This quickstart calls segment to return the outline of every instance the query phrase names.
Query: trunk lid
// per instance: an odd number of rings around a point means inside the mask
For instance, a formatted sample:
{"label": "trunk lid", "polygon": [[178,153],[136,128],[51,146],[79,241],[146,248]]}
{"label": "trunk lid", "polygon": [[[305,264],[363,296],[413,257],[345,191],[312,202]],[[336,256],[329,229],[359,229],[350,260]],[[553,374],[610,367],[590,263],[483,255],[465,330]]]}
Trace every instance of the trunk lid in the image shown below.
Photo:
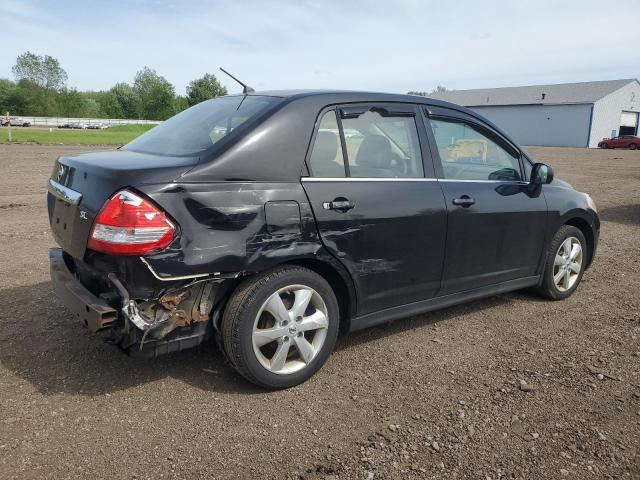
{"label": "trunk lid", "polygon": [[148,154],[130,151],[116,150],[117,151],[94,152],[76,155],[62,156],[56,161],[48,185],[47,203],[49,219],[53,236],[57,243],[68,253],[77,258],[82,259],[95,217],[109,197],[121,188],[161,183],[171,183],[198,163],[198,157],[179,157]]}

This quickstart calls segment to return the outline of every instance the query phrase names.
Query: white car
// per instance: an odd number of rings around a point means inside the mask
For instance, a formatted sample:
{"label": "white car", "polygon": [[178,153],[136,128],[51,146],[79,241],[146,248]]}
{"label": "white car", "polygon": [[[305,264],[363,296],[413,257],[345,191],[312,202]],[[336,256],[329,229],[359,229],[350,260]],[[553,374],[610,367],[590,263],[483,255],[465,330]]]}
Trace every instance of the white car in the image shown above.
{"label": "white car", "polygon": [[26,121],[23,119],[19,117],[9,117],[8,121],[7,118],[3,116],[2,121],[2,126],[8,126],[9,124],[12,126],[28,127],[31,125],[30,122]]}
{"label": "white car", "polygon": [[100,122],[94,122],[96,123],[91,123],[87,124],[86,128],[89,129],[107,129],[109,126],[107,124]]}

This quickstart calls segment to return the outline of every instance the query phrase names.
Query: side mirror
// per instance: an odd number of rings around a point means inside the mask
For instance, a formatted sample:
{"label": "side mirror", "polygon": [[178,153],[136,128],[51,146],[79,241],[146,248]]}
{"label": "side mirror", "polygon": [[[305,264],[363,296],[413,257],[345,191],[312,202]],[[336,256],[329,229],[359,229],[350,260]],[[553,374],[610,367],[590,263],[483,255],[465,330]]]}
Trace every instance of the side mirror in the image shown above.
{"label": "side mirror", "polygon": [[549,166],[545,164],[541,163],[535,163],[532,168],[531,174],[530,183],[536,185],[548,184],[552,182],[554,177],[553,169]]}

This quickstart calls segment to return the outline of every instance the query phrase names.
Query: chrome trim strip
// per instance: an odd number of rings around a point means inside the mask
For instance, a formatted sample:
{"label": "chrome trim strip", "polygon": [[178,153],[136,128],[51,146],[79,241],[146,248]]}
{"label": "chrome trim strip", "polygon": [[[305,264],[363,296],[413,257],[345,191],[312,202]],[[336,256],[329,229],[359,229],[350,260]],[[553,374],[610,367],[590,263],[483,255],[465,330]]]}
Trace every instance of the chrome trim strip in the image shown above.
{"label": "chrome trim strip", "polygon": [[421,178],[400,178],[386,177],[382,178],[376,177],[301,177],[301,181],[306,182],[341,182],[386,182],[391,181],[414,182],[448,182],[477,183],[506,183],[527,185],[531,182],[504,180],[475,180],[453,179]]}
{"label": "chrome trim strip", "polygon": [[180,276],[168,277],[162,277],[158,275],[147,261],[143,257],[139,257],[142,262],[144,263],[155,278],[161,281],[173,281],[190,279],[195,278],[199,278],[206,277],[210,275],[220,275],[220,272],[215,272],[212,274],[200,274]]}
{"label": "chrome trim strip", "polygon": [[525,185],[530,182],[519,181],[507,180],[475,180],[453,179],[439,179],[440,182],[446,182],[450,183],[452,182],[473,183],[501,183],[520,184]]}
{"label": "chrome trim strip", "polygon": [[52,179],[49,179],[48,191],[53,195],[58,198],[70,204],[74,205],[78,205],[82,198],[82,194],[71,189],[57,182]]}
{"label": "chrome trim strip", "polygon": [[435,178],[411,178],[377,177],[301,177],[301,181],[306,182],[333,182],[337,181],[350,182],[387,182],[391,181],[412,182],[435,182],[439,180]]}

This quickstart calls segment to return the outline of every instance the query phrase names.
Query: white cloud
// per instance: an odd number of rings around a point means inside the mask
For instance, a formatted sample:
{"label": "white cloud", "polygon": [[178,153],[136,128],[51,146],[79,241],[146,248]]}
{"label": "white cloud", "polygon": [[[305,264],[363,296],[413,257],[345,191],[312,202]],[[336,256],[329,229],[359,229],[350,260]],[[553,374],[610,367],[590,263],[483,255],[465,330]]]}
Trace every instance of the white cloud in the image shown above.
{"label": "white cloud", "polygon": [[[4,1],[0,4],[0,30],[13,40],[0,51],[0,76],[8,76],[17,55],[27,50],[55,55],[69,74],[69,84],[82,89],[106,89],[118,81],[131,81],[136,71],[147,64],[174,83],[181,94],[189,80],[223,66],[258,89],[305,88],[337,88],[390,91],[429,90],[439,83],[450,88],[461,88],[632,77],[639,77],[640,55],[636,54],[640,38],[636,19],[603,1],[508,1],[482,2],[460,0],[449,2],[407,0],[395,1],[320,1],[230,2],[130,2],[99,4],[61,0],[52,3]],[[624,10],[637,13],[640,0],[628,1]],[[220,79],[235,92],[239,87],[221,74]]]}

